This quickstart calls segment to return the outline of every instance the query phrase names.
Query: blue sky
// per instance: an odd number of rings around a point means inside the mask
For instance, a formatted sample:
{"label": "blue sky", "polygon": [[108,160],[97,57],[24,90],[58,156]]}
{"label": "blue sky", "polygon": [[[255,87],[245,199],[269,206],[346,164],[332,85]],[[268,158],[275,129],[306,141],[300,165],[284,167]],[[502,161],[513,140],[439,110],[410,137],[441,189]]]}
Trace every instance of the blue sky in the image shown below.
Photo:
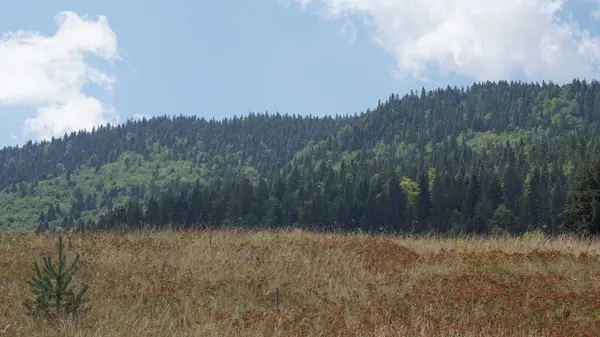
{"label": "blue sky", "polygon": [[516,0],[457,0],[434,8],[425,0],[388,2],[383,0],[303,0],[207,1],[177,0],[166,2],[133,0],[127,1],[104,0],[100,2],[21,0],[3,2],[0,12],[0,32],[7,34],[0,43],[0,145],[21,144],[28,139],[41,139],[101,123],[120,121],[139,115],[186,114],[220,118],[256,111],[281,112],[318,115],[359,112],[376,106],[378,98],[384,100],[392,93],[403,94],[412,89],[468,84],[474,81],[508,79],[568,81],[575,77],[596,78],[600,47],[596,0],[573,0],[559,8],[550,0],[531,0],[527,6]]}

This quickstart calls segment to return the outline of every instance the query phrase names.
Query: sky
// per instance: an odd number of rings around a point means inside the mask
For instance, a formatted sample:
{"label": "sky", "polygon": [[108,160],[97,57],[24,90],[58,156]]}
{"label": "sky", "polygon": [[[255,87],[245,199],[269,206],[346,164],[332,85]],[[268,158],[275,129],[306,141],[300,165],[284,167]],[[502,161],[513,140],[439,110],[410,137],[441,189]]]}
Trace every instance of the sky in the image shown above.
{"label": "sky", "polygon": [[195,115],[218,119],[255,112],[274,112],[320,116],[359,113],[385,100],[393,93],[401,95],[416,90],[450,86],[465,86],[474,82],[506,80],[569,82],[575,78],[591,80],[598,77],[600,61],[600,0],[240,0],[198,1],[193,0],[147,1],[4,0],[0,5],[0,146],[24,144],[27,140],[43,140],[102,124],[123,122],[130,118],[158,115]]}

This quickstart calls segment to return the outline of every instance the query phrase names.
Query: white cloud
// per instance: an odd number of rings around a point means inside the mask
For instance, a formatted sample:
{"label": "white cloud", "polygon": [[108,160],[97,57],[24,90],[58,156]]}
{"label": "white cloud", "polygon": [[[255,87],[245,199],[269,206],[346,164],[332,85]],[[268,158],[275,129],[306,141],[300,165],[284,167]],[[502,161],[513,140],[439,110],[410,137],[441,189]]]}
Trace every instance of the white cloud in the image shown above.
{"label": "white cloud", "polygon": [[304,9],[314,6],[327,18],[348,20],[361,19],[372,32],[373,40],[395,58],[398,76],[424,79],[433,74],[445,74],[452,73],[469,77],[478,80],[496,80],[509,78],[516,72],[521,72],[529,79],[538,80],[571,81],[574,77],[589,78],[598,74],[600,57],[600,39],[579,26],[576,22],[563,18],[568,16],[564,1],[558,0],[342,0],[287,0],[299,2]]}
{"label": "white cloud", "polygon": [[33,118],[26,120],[23,126],[23,132],[39,139],[60,136],[66,132],[83,129],[90,129],[95,125],[106,123],[115,119],[116,114],[113,108],[100,100],[85,93],[83,88],[87,85],[94,85],[106,90],[112,90],[117,78],[92,67],[84,57],[92,55],[111,62],[119,59],[116,35],[108,25],[106,17],[98,16],[95,20],[69,12],[61,12],[55,18],[57,29],[53,36],[43,36],[38,33],[25,31],[8,32],[0,40],[0,104],[30,106],[36,109],[37,115]]}

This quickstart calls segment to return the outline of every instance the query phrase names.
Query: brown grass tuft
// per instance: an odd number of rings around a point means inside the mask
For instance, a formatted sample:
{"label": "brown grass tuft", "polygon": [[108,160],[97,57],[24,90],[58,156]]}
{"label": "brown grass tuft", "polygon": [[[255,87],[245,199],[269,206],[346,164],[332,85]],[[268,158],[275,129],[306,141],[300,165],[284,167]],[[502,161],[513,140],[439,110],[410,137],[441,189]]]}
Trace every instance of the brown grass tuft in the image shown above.
{"label": "brown grass tuft", "polygon": [[[48,253],[55,254],[56,237],[29,235],[0,235],[0,327],[11,324],[7,336],[344,336],[533,336],[600,335],[600,243],[593,241],[582,241],[566,237],[548,240],[496,239],[428,239],[314,234],[300,231],[280,232],[213,231],[209,232],[164,232],[118,236],[109,234],[71,235],[67,252],[70,260],[76,251],[81,254],[81,278],[89,284],[92,309],[85,320],[78,322],[63,322],[60,326],[36,325],[24,313],[20,302],[30,295],[26,280],[30,274],[32,263]],[[278,287],[280,304],[275,305],[275,291]]]}

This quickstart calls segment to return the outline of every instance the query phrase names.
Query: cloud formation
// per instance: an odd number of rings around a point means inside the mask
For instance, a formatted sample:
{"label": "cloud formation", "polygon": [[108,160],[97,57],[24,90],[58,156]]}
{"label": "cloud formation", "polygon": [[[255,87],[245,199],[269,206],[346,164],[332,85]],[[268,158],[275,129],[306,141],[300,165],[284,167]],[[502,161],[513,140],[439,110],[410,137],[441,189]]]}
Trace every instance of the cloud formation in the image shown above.
{"label": "cloud formation", "polygon": [[106,123],[116,119],[115,110],[108,104],[84,92],[86,85],[93,85],[108,91],[113,90],[116,78],[91,66],[87,60],[86,56],[96,56],[110,62],[120,60],[116,36],[109,26],[106,17],[98,16],[95,20],[69,12],[60,12],[55,18],[57,29],[53,36],[43,36],[38,33],[20,30],[6,33],[0,40],[0,104],[11,105],[25,105],[36,109],[36,117],[25,120],[22,132],[36,139],[45,139],[75,130],[90,129],[95,125]]}
{"label": "cloud formation", "polygon": [[298,3],[302,8],[315,8],[328,19],[342,19],[344,24],[362,22],[371,30],[373,40],[395,58],[397,74],[401,77],[411,76],[415,78],[425,79],[432,75],[453,73],[478,80],[493,80],[508,79],[518,74],[532,80],[571,81],[574,77],[589,78],[598,75],[600,56],[600,39],[570,19],[563,0],[375,0],[285,0]]}

